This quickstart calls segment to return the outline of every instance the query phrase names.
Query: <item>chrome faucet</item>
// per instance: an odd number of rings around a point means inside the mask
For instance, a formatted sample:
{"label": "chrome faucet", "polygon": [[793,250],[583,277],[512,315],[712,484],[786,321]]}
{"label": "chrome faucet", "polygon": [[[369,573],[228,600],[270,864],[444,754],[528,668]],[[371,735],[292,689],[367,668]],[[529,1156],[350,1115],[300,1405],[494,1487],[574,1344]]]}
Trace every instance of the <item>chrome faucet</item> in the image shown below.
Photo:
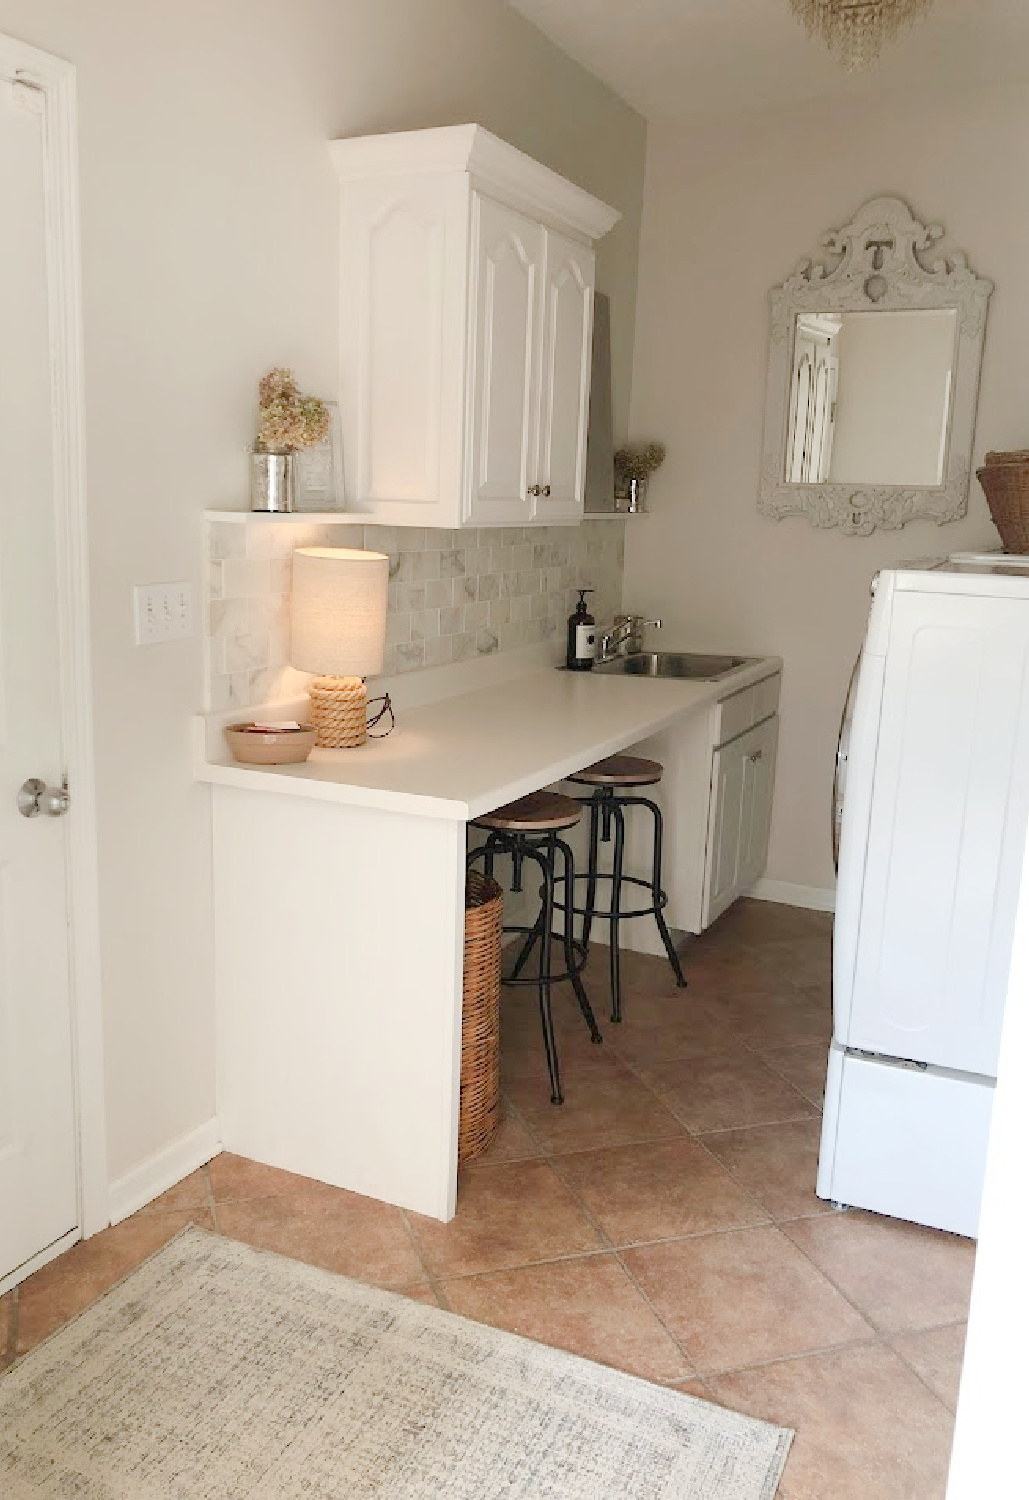
{"label": "chrome faucet", "polygon": [[639,653],[643,647],[643,631],[647,628],[661,629],[662,623],[661,619],[647,620],[639,615],[616,615],[611,630],[601,636],[597,660],[602,663],[614,659],[619,656]]}

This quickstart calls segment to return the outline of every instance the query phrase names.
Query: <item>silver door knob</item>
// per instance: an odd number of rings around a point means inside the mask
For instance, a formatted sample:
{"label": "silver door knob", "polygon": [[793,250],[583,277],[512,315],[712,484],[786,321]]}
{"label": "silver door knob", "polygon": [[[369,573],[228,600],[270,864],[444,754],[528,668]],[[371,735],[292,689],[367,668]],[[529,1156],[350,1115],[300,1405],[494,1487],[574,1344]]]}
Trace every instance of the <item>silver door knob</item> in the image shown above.
{"label": "silver door knob", "polygon": [[53,818],[60,817],[66,814],[70,807],[71,797],[66,784],[61,787],[50,787],[40,778],[30,778],[24,782],[17,795],[18,810],[26,819],[42,815]]}

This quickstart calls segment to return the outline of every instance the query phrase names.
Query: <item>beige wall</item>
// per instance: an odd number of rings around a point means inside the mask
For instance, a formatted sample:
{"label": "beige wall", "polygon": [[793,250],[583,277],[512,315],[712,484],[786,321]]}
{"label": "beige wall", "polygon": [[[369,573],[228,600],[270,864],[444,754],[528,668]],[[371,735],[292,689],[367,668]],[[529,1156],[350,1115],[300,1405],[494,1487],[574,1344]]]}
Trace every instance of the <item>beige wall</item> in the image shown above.
{"label": "beige wall", "polygon": [[[600,250],[599,279],[613,306],[616,420],[623,428],[628,410],[644,122],[498,0],[181,0],[165,5],[125,0],[0,0],[0,30],[71,60],[79,67],[89,481],[110,1170],[115,1178],[214,1115],[210,824],[208,791],[190,783],[188,718],[201,704],[201,639],[138,650],[131,641],[131,583],[189,578],[201,599],[201,511],[206,504],[242,504],[256,380],[271,363],[294,364],[305,386],[328,392],[337,383],[337,184],[324,143],[336,135],[478,121],[621,209],[626,218]],[[268,872],[270,893],[284,872]]]}
{"label": "beige wall", "polygon": [[873,573],[902,559],[998,543],[979,486],[973,479],[968,518],[940,529],[928,522],[862,539],[815,529],[799,517],[777,523],[756,513],[766,352],[766,293],[818,247],[824,230],[847,222],[862,201],[879,193],[898,193],[924,218],[945,223],[952,243],[967,252],[974,268],[996,282],[987,335],[976,452],[1029,444],[1029,195],[1012,187],[1029,155],[1029,111],[1024,90],[986,88],[963,97],[818,108],[682,127],[650,126],[631,423],[634,436],[665,439],[669,458],[651,484],[652,516],[627,526],[626,606],[663,615],[665,644],[776,653],[785,658],[781,748],[768,877],[801,886],[830,888],[829,806],[836,731],[851,664],[860,645]]}

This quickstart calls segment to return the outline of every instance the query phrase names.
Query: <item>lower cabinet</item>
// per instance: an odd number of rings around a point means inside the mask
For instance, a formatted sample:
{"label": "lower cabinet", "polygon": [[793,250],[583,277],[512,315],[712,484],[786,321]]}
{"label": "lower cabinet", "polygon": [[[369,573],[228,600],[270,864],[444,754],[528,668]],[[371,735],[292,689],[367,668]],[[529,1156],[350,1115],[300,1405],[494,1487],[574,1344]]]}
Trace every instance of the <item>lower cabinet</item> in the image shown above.
{"label": "lower cabinet", "polygon": [[[668,898],[666,916],[671,927],[694,933],[703,931],[763,874],[767,859],[778,740],[780,673],[776,671],[747,688],[729,694],[705,712],[689,716],[629,752],[659,760],[665,769],[661,783],[644,791],[661,807],[664,819],[663,879]],[[626,866],[633,874],[646,875],[652,848],[653,821],[640,810],[627,816]],[[658,952],[655,924],[643,921],[624,926],[625,946],[641,945]],[[577,860],[585,857],[585,839],[577,847]]]}
{"label": "lower cabinet", "polygon": [[702,927],[707,927],[762,874],[767,859],[778,734],[778,715],[773,715],[747,732],[714,750],[712,760],[702,916]]}

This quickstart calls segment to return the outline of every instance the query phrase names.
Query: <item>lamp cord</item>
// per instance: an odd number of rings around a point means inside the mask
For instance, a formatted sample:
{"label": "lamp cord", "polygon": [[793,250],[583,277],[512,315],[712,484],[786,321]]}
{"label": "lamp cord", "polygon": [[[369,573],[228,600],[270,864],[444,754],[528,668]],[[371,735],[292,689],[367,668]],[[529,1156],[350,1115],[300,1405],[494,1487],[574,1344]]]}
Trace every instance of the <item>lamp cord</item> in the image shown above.
{"label": "lamp cord", "polygon": [[[369,711],[376,704],[382,703],[382,707],[366,721],[369,734],[369,738],[381,738],[386,737],[394,730],[396,723],[395,715],[389,694],[388,693],[369,700],[368,707]],[[389,727],[376,734],[369,733],[388,714],[389,716]]]}

